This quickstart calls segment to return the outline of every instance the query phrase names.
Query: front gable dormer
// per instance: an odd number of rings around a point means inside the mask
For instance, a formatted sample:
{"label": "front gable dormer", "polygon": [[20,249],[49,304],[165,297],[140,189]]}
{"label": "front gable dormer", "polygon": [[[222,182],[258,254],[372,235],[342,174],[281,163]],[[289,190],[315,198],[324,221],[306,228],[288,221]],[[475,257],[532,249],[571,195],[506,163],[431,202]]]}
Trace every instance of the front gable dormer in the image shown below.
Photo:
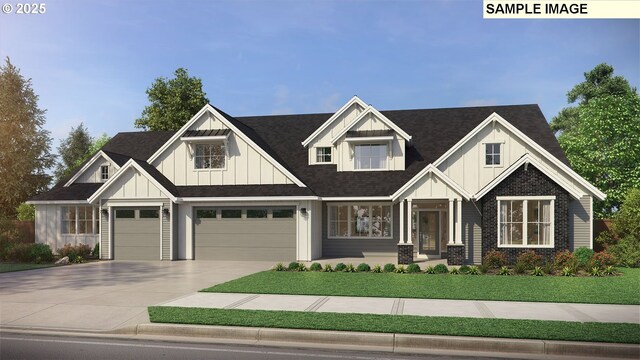
{"label": "front gable dormer", "polygon": [[67,187],[74,183],[104,183],[118,171],[120,167],[106,152],[100,150],[81,167],[67,182],[64,186]]}

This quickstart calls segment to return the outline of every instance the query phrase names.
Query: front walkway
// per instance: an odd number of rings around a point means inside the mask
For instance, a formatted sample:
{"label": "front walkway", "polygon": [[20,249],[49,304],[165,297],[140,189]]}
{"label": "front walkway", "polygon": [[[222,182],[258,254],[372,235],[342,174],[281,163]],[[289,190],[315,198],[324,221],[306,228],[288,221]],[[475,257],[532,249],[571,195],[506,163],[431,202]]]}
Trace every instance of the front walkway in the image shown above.
{"label": "front walkway", "polygon": [[640,305],[630,305],[589,304],[493,301],[451,300],[390,298],[323,296],[254,294],[218,293],[197,293],[162,304],[161,306],[256,310],[271,310],[347,313],[459,317],[516,319],[619,323],[631,323],[640,324]]}

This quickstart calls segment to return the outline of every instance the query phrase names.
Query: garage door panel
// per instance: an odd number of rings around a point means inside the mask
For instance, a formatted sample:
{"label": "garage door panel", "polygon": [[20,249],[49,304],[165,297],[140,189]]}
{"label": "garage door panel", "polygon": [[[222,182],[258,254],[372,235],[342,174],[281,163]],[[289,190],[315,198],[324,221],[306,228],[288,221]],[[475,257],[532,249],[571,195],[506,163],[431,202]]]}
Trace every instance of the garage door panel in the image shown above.
{"label": "garage door panel", "polygon": [[133,220],[127,219],[126,221],[122,220],[115,220],[115,226],[116,232],[120,233],[133,234],[142,234],[159,233],[160,229],[160,224],[158,218],[152,221],[146,220]]}
{"label": "garage door panel", "polygon": [[154,251],[146,246],[141,247],[137,246],[118,246],[115,253],[116,259],[121,260],[160,260],[160,255],[159,251]]}
{"label": "garage door panel", "polygon": [[269,248],[285,248],[293,246],[290,236],[287,234],[269,234],[258,236],[237,233],[235,234],[219,234],[199,235],[198,238],[199,242],[198,247],[239,247],[251,249],[266,247]]}
{"label": "garage door panel", "polygon": [[160,240],[158,234],[139,234],[131,233],[133,234],[125,233],[118,233],[118,246],[144,246],[148,247],[155,246],[160,246]]}
{"label": "garage door panel", "polygon": [[196,259],[215,260],[228,260],[230,259],[244,261],[253,261],[257,260],[270,261],[289,261],[296,258],[295,249],[267,248],[259,248],[251,249],[235,247],[228,248],[214,247],[198,247],[196,255]]}
{"label": "garage door panel", "polygon": [[295,221],[282,221],[278,220],[266,221],[241,221],[243,220],[226,221],[223,219],[221,220],[206,222],[197,225],[199,234],[217,234],[221,233],[230,234],[237,233],[262,235],[263,234],[289,234],[295,231]]}

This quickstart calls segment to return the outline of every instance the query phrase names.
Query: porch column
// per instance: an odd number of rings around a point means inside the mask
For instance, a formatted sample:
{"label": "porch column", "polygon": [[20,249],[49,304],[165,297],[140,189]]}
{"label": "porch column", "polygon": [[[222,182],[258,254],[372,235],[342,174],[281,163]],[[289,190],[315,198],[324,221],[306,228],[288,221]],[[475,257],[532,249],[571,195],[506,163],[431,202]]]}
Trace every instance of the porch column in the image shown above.
{"label": "porch column", "polygon": [[412,200],[408,198],[407,203],[407,222],[406,220],[407,228],[407,241],[405,241],[409,244],[412,244],[411,234],[411,230],[412,210]]}
{"label": "porch column", "polygon": [[404,242],[404,214],[404,210],[405,204],[404,200],[401,200],[399,204],[399,222],[400,226],[399,233],[399,244],[405,243]]}
{"label": "porch column", "polygon": [[456,209],[457,213],[456,218],[456,235],[455,233],[456,244],[462,244],[462,200],[457,198],[456,203]]}
{"label": "porch column", "polygon": [[448,233],[449,235],[448,244],[453,244],[454,242],[454,201],[453,199],[449,199],[449,208],[448,215],[449,219],[448,224],[449,229]]}

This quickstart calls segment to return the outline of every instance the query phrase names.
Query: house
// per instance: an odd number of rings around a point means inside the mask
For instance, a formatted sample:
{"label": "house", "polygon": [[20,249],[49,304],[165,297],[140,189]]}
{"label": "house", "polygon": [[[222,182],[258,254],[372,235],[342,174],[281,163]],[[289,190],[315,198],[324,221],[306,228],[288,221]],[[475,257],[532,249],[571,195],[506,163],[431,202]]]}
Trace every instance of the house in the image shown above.
{"label": "house", "polygon": [[68,243],[100,244],[101,259],[171,260],[186,259],[223,260],[307,261],[323,257],[347,257],[397,254],[400,263],[408,263],[418,258],[446,258],[449,264],[478,263],[489,250],[503,251],[512,262],[519,253],[531,249],[548,258],[558,251],[592,246],[592,201],[605,199],[603,193],[573,171],[537,105],[497,106],[414,110],[380,111],[355,96],[333,114],[233,117],[207,104],[177,132],[158,131],[119,133],[68,179],[29,201],[36,206],[36,240],[57,249]]}

